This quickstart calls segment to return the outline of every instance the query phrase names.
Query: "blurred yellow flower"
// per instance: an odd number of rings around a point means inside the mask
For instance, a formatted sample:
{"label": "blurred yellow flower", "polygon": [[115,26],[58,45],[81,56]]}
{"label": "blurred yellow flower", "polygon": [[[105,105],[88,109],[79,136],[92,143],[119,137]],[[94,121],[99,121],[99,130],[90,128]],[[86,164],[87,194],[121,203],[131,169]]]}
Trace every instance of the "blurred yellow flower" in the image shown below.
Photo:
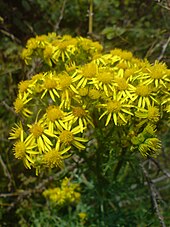
{"label": "blurred yellow flower", "polygon": [[77,204],[80,200],[81,195],[79,192],[79,184],[75,183],[72,183],[69,178],[66,177],[62,180],[61,187],[59,187],[47,189],[43,192],[44,197],[59,206],[63,206],[67,205],[67,206],[71,204]]}

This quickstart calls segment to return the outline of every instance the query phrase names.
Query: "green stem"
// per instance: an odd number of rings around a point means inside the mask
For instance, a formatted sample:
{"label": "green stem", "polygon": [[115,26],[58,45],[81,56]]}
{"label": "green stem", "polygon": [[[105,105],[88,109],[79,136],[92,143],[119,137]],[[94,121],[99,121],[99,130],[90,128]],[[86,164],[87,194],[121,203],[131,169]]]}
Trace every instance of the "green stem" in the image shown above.
{"label": "green stem", "polygon": [[90,4],[89,11],[89,23],[88,34],[92,34],[93,28],[93,0],[89,0]]}
{"label": "green stem", "polygon": [[103,152],[101,152],[105,150],[105,145],[103,141],[104,141],[104,135],[102,130],[99,126],[98,131],[99,134],[95,136],[98,140],[98,149],[96,151],[96,173],[97,183],[96,187],[99,197],[99,218],[100,226],[105,226],[104,223],[104,215],[105,211],[104,204],[104,199],[102,198],[105,198],[104,193],[105,193],[104,188],[103,186],[108,184],[107,183],[106,180],[102,173],[103,172],[102,168],[103,158]]}
{"label": "green stem", "polygon": [[125,159],[124,158],[126,151],[126,149],[124,148],[122,148],[120,156],[119,155],[119,160],[115,167],[113,172],[114,172],[113,176],[115,180],[116,180],[119,173],[124,163]]}
{"label": "green stem", "polygon": [[116,180],[119,173],[125,162],[125,155],[127,151],[127,148],[126,147],[122,147],[122,144],[120,140],[122,137],[122,127],[121,129],[117,131],[119,139],[119,146],[121,149],[120,155],[119,155],[117,164],[116,164],[114,168],[113,173],[114,180]]}

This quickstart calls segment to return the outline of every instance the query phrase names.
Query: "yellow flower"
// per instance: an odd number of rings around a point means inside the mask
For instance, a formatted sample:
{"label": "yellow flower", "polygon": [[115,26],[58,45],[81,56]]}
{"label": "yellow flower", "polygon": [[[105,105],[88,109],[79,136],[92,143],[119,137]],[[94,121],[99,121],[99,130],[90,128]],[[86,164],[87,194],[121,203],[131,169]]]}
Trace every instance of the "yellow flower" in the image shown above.
{"label": "yellow flower", "polygon": [[27,137],[28,141],[33,141],[38,144],[37,145],[40,152],[45,152],[51,150],[51,146],[53,146],[52,142],[51,141],[48,137],[55,137],[55,135],[49,132],[49,131],[45,122],[43,122],[43,119],[41,119],[37,122],[34,122],[36,123],[30,125],[30,124],[27,125],[30,131],[30,135]]}
{"label": "yellow flower", "polygon": [[89,111],[85,109],[85,106],[79,107],[81,106],[76,106],[78,107],[72,107],[72,111],[68,113],[68,114],[64,119],[63,121],[66,122],[70,122],[70,124],[73,124],[77,122],[80,128],[81,132],[82,133],[87,126],[89,124],[93,126],[94,127],[92,120],[92,119],[89,114]]}
{"label": "yellow flower", "polygon": [[19,139],[14,145],[13,150],[14,154],[17,159],[22,159],[25,166],[25,167],[30,169],[34,162],[34,159],[31,157],[38,154],[38,152],[33,150],[35,149],[34,148],[38,146],[33,142],[35,141],[30,141],[27,137],[25,141],[24,140],[23,136],[20,141]]}
{"label": "yellow flower", "polygon": [[44,50],[43,53],[44,59],[47,64],[52,67],[52,61],[51,60],[54,53],[56,49],[55,50],[55,46],[54,48],[51,44],[47,44],[49,45],[46,45]]}
{"label": "yellow flower", "polygon": [[44,154],[42,160],[45,165],[50,168],[59,167],[59,168],[63,168],[64,166],[63,160],[69,157],[70,157],[71,154],[64,154],[70,150],[71,146],[68,147],[63,150],[60,150],[59,142],[58,144],[57,142],[55,148],[51,148],[51,150],[50,150]]}
{"label": "yellow flower", "polygon": [[62,124],[62,120],[66,114],[67,113],[65,113],[61,110],[59,106],[51,105],[47,107],[46,112],[43,117],[43,119],[46,123],[49,131],[51,134],[54,134],[55,125],[57,128],[62,126],[59,126]]}
{"label": "yellow flower", "polygon": [[33,53],[32,49],[28,49],[24,48],[22,51],[21,56],[22,60],[23,58],[24,60],[27,65],[31,62],[32,58],[31,56]]}
{"label": "yellow flower", "polygon": [[71,99],[73,99],[76,93],[77,95],[78,93],[78,92],[75,87],[74,84],[74,83],[76,79],[71,76],[66,72],[64,72],[58,75],[58,88],[60,91],[61,102],[60,107],[61,107],[65,106],[64,107],[69,109],[70,107]]}
{"label": "yellow flower", "polygon": [[156,157],[161,151],[161,146],[162,148],[160,140],[157,138],[149,138],[145,140],[144,143],[140,144],[139,146],[139,150],[142,155],[146,157],[147,156],[151,156]]}
{"label": "yellow flower", "polygon": [[118,89],[116,89],[120,97],[125,98],[132,100],[133,100],[133,97],[130,91],[130,87],[131,89],[135,88],[129,83],[128,82],[125,78],[121,77],[115,77],[114,82],[115,80],[115,82],[114,86]]}
{"label": "yellow flower", "polygon": [[16,127],[12,127],[10,134],[9,140],[10,139],[21,139],[19,140],[23,141],[24,136],[24,132],[21,121],[19,124],[15,124]]}
{"label": "yellow flower", "polygon": [[[97,42],[93,42],[93,41],[87,38],[79,37],[77,38],[78,42],[78,47],[81,47],[79,48],[84,50],[92,56],[96,54],[96,53],[100,53],[101,52],[103,48],[102,45],[101,45]],[[88,56],[89,58],[90,60],[90,56]]]}
{"label": "yellow flower", "polygon": [[103,116],[107,115],[107,117],[105,125],[106,126],[108,125],[111,119],[112,118],[113,118],[114,124],[117,125],[122,121],[123,121],[126,125],[127,121],[125,117],[125,114],[132,115],[134,114],[130,112],[130,108],[133,107],[133,106],[126,103],[125,100],[126,99],[123,99],[119,96],[114,93],[113,99],[109,101],[105,104],[100,104],[99,107],[106,109],[102,115],[100,116],[99,121]]}
{"label": "yellow flower", "polygon": [[66,121],[65,125],[63,122],[63,128],[57,128],[59,129],[59,133],[58,131],[57,133],[59,137],[58,138],[58,143],[62,144],[64,146],[69,146],[71,145],[79,149],[79,150],[84,149],[85,149],[85,146],[80,143],[81,142],[87,142],[88,140],[84,138],[75,136],[77,134],[81,133],[82,129],[81,130],[80,126],[76,126],[75,128],[72,128],[72,124],[68,124]]}
{"label": "yellow flower", "polygon": [[133,54],[129,51],[118,49],[120,48],[116,48],[110,51],[110,52],[113,56],[117,55],[118,56],[123,60],[125,61],[129,61],[133,58]]}
{"label": "yellow flower", "polygon": [[58,98],[60,97],[58,91],[58,78],[53,72],[49,72],[45,74],[43,78],[43,83],[42,87],[44,91],[42,95],[41,94],[41,99],[43,99],[43,97],[47,94],[45,93],[49,93],[50,96],[53,101],[56,102],[56,97]]}
{"label": "yellow flower", "polygon": [[139,108],[141,108],[139,107],[145,108],[146,105],[148,107],[151,106],[151,103],[157,103],[158,105],[158,101],[153,97],[157,95],[156,94],[150,86],[142,84],[140,84],[135,87],[132,87],[131,85],[130,89],[133,99],[133,103],[136,99],[137,100],[137,104]]}
{"label": "yellow flower", "polygon": [[114,72],[108,68],[107,67],[105,68],[101,68],[96,76],[96,78],[93,78],[91,83],[95,86],[97,90],[104,91],[106,95],[106,96],[110,96],[111,94],[112,92],[113,94],[114,88]]}
{"label": "yellow flower", "polygon": [[139,75],[140,70],[139,70],[134,67],[130,68],[127,68],[124,72],[122,76],[129,81],[132,81],[136,74]]}
{"label": "yellow flower", "polygon": [[56,60],[57,62],[59,58],[64,62],[71,58],[72,54],[73,55],[77,48],[76,49],[77,40],[71,37],[68,39],[57,40],[52,43],[55,47],[55,49],[56,49],[54,54],[53,55],[52,59],[55,63]]}
{"label": "yellow flower", "polygon": [[28,39],[28,40],[26,44],[27,49],[32,50],[36,49],[38,47],[38,43],[35,38],[32,38]]}
{"label": "yellow flower", "polygon": [[30,80],[24,80],[26,81],[21,81],[18,86],[19,90],[19,93],[23,93],[29,91],[27,92],[32,93],[32,91],[33,90],[29,89],[29,87],[31,84]]}
{"label": "yellow flower", "polygon": [[151,84],[158,88],[159,87],[164,86],[162,87],[167,87],[170,82],[170,72],[165,64],[166,63],[159,63],[157,60],[154,65],[147,68],[148,73],[142,77],[141,78],[146,81],[144,81],[144,84],[148,85]]}
{"label": "yellow flower", "polygon": [[148,109],[139,108],[137,112],[136,111],[135,116],[137,116],[137,117],[146,119],[152,122],[156,122],[155,123],[159,120],[160,116],[160,113],[158,108],[154,106],[149,106]]}
{"label": "yellow flower", "polygon": [[27,104],[31,99],[32,101],[32,98],[28,98],[29,94],[27,93],[28,94],[24,93],[23,96],[20,92],[17,98],[14,103],[14,108],[16,113],[20,113],[27,117],[29,117],[32,113],[29,109],[24,106]]}
{"label": "yellow flower", "polygon": [[88,82],[88,81],[92,81],[90,80],[95,77],[98,71],[98,67],[97,66],[94,62],[89,62],[91,63],[86,64],[79,69],[77,70],[77,74],[73,75],[75,76],[75,79],[79,80],[76,88],[84,88]]}

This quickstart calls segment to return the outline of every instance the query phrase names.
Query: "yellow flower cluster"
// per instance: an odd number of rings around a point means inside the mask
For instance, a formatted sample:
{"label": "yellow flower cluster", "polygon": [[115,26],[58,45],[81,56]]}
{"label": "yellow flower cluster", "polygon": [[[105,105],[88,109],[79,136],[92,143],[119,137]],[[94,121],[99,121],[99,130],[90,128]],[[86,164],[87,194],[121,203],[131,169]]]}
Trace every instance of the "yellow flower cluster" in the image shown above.
{"label": "yellow flower cluster", "polygon": [[31,64],[33,58],[35,57],[39,57],[43,59],[44,63],[50,66],[51,67],[55,66],[63,68],[63,67],[68,70],[72,69],[74,65],[73,62],[77,64],[83,64],[83,63],[91,60],[94,55],[98,54],[102,51],[103,47],[97,42],[93,42],[92,40],[86,38],[80,37],[78,37],[74,38],[69,35],[60,36],[55,33],[50,33],[47,35],[43,35],[37,36],[34,38],[30,38],[27,42],[26,47],[22,52],[21,56],[25,61],[26,64]]}
{"label": "yellow flower cluster", "polygon": [[[15,157],[23,160],[27,168],[35,167],[38,174],[41,168],[46,167],[52,168],[57,167],[62,168],[64,164],[63,160],[67,158],[73,153],[73,149],[86,149],[83,143],[88,141],[84,136],[84,132],[90,127],[96,127],[96,122],[102,120],[104,127],[113,127],[126,126],[130,131],[134,131],[136,137],[141,130],[149,124],[154,125],[170,112],[170,97],[169,93],[170,85],[170,71],[164,63],[155,62],[151,64],[146,60],[142,60],[135,58],[131,52],[118,49],[111,50],[109,53],[101,54],[102,46],[98,43],[85,38],[79,37],[73,38],[67,35],[61,37],[51,32],[51,34],[39,36],[29,39],[22,53],[23,58],[28,65],[36,57],[41,58],[42,62],[49,65],[48,69],[40,72],[28,80],[20,82],[18,88],[18,95],[14,103],[15,112],[23,119],[12,128],[9,138],[15,140],[13,149]],[[145,156],[150,154],[150,147],[156,143],[158,145],[154,153],[160,150],[160,143],[155,134],[150,141],[145,141],[145,146],[148,149],[142,147],[140,143],[135,144],[140,152]],[[156,138],[157,142],[152,140]]]}
{"label": "yellow flower cluster", "polygon": [[80,189],[80,187],[78,183],[72,183],[69,181],[71,180],[66,177],[62,180],[61,187],[59,187],[47,189],[43,192],[44,197],[57,205],[61,207],[62,206],[76,204],[80,201],[81,194],[78,192]]}

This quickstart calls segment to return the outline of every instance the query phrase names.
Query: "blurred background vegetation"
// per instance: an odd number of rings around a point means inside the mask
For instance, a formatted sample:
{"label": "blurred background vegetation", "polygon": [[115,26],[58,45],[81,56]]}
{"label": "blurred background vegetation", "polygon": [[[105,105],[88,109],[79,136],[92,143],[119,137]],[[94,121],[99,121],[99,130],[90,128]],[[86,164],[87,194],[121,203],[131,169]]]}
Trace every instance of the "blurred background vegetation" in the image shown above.
{"label": "blurred background vegetation", "polygon": [[[9,131],[15,121],[16,117],[12,107],[17,93],[17,83],[26,79],[36,71],[36,64],[29,68],[25,66],[20,57],[20,52],[29,38],[36,35],[45,34],[49,32],[56,32],[60,35],[67,34],[74,36],[80,35],[85,37],[89,37],[100,42],[104,47],[106,52],[116,47],[129,50],[137,57],[146,58],[151,62],[158,60],[164,61],[169,67],[170,63],[170,48],[169,44],[170,40],[170,0],[104,0],[93,0],[93,31],[89,33],[88,22],[89,24],[89,0],[18,0],[14,1],[10,0],[0,0],[0,117],[0,180],[0,226],[69,226],[92,226],[160,226],[158,218],[156,216],[146,183],[141,171],[138,167],[138,160],[133,160],[133,166],[127,176],[122,176],[107,187],[107,182],[103,182],[106,186],[104,196],[96,194],[95,187],[97,187],[95,175],[92,171],[89,174],[88,165],[82,161],[81,168],[78,168],[78,163],[75,159],[75,164],[77,168],[71,169],[67,168],[60,173],[55,170],[42,174],[36,178],[34,172],[27,171],[23,165],[19,160],[14,159],[12,149],[12,144],[8,141]],[[160,203],[166,224],[170,227],[170,213],[169,174],[170,169],[169,164],[170,158],[168,154],[169,150],[169,133],[166,129],[163,136],[164,140],[164,151],[156,162],[149,160],[144,160],[147,168],[152,179],[154,180],[160,194]],[[75,180],[82,184],[82,200],[79,206],[59,209],[55,206],[47,203],[42,195],[43,189],[57,185],[60,178],[71,172]],[[79,220],[77,215],[81,212],[89,213],[87,220]],[[107,204],[105,214],[102,213],[102,203]]]}

